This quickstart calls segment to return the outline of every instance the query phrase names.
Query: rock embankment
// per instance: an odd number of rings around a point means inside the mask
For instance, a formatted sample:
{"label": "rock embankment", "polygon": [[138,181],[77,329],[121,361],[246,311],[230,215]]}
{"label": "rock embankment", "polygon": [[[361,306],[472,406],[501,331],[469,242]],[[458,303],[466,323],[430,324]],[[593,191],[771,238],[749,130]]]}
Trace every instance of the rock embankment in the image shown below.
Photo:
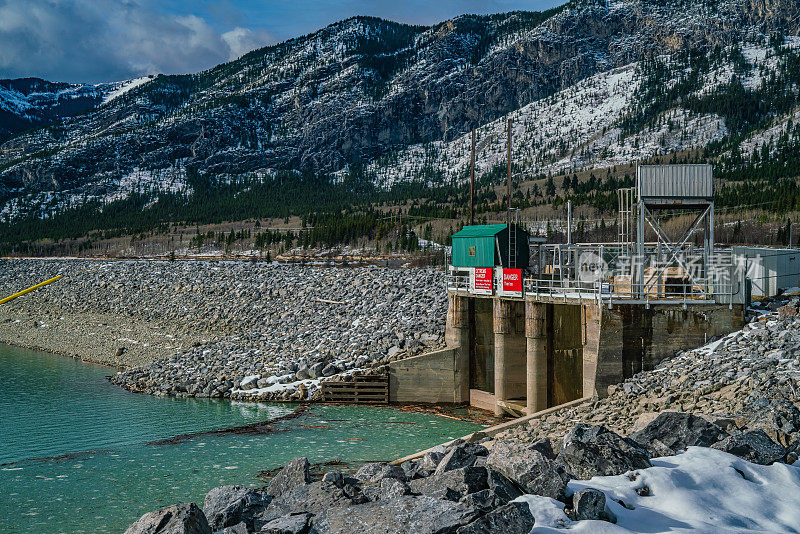
{"label": "rock embankment", "polygon": [[9,294],[60,273],[66,278],[0,307],[0,341],[75,356],[85,360],[131,368],[112,378],[114,382],[131,390],[159,395],[256,399],[306,399],[321,377],[384,364],[390,360],[443,346],[447,303],[442,273],[429,269],[331,268],[239,262],[100,262],[73,260],[2,260],[0,267],[0,291]]}
{"label": "rock embankment", "polygon": [[550,518],[536,517],[529,504],[532,495],[560,511],[566,528],[570,521],[594,520],[615,523],[619,512],[632,509],[630,503],[592,486],[592,477],[623,475],[632,495],[669,498],[652,492],[645,471],[660,463],[652,458],[683,452],[688,447],[712,447],[761,466],[796,459],[787,448],[773,441],[763,430],[744,430],[731,433],[702,417],[682,412],[664,412],[639,433],[626,438],[600,425],[579,424],[558,441],[543,438],[530,444],[511,439],[460,440],[426,453],[423,458],[397,466],[386,463],[367,464],[354,473],[328,472],[319,480],[311,480],[307,458],[295,459],[278,472],[267,488],[255,489],[242,486],[225,486],[212,489],[205,498],[202,511],[193,503],[179,504],[146,514],[129,528],[125,534],[146,534],[150,525],[158,523],[164,527],[159,532],[206,534],[292,533],[297,534],[445,534],[528,534],[534,526]]}
{"label": "rock embankment", "polygon": [[[746,328],[699,349],[685,352],[610,389],[608,397],[556,412],[490,438],[481,432],[427,452],[420,458],[397,466],[386,463],[368,464],[354,473],[328,472],[319,480],[311,480],[305,457],[287,464],[264,489],[235,486],[217,487],[206,496],[202,510],[187,503],[148,514],[129,528],[128,534],[142,534],[155,515],[179,533],[384,533],[527,534],[534,525],[569,527],[575,521],[589,520],[615,522],[641,503],[670,502],[662,474],[674,464],[704,466],[712,458],[729,470],[728,476],[758,482],[747,491],[781,494],[781,488],[760,488],[754,465],[795,464],[800,450],[800,317],[800,302],[794,300],[778,314],[750,323]],[[724,531],[734,524],[755,524],[743,509],[703,518],[706,529]],[[798,468],[779,465],[772,470],[773,478],[791,482],[789,491],[798,491]],[[693,489],[700,482],[685,474],[677,477]],[[686,461],[669,462],[677,454],[685,454]],[[619,476],[619,480],[595,479]],[[762,531],[774,531],[772,523]],[[655,525],[642,525],[650,532]]]}

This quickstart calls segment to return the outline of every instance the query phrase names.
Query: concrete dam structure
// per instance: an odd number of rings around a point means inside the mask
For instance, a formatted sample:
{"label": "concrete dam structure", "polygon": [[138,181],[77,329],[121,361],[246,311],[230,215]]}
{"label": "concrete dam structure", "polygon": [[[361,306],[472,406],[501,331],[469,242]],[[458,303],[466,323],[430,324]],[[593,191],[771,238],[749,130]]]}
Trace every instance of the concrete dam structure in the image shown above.
{"label": "concrete dam structure", "polygon": [[[618,241],[603,243],[545,243],[545,239],[532,237],[518,224],[468,226],[454,235],[447,287],[449,302],[446,331],[447,349],[390,363],[390,399],[395,402],[465,403],[501,414],[521,416],[586,397],[607,395],[608,386],[652,368],[665,358],[741,328],[750,289],[747,254],[715,247],[713,231],[714,204],[712,170],[710,165],[639,166],[635,188],[619,190]],[[662,227],[660,215],[668,210],[695,213],[694,223],[680,236],[669,236]]]}

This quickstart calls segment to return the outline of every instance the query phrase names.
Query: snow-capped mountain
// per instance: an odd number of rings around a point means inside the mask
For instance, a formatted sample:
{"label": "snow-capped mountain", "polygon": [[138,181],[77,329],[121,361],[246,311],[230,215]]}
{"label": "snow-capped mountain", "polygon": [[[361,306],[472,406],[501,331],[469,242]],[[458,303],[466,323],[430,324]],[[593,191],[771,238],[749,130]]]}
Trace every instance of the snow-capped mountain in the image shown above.
{"label": "snow-capped mountain", "polygon": [[[507,153],[507,120],[512,119],[512,149],[515,165],[515,176],[529,179],[542,174],[557,175],[642,161],[657,156],[707,147],[710,143],[721,142],[740,132],[732,131],[725,114],[715,110],[701,111],[692,109],[692,104],[703,98],[719,98],[726,93],[732,83],[741,83],[742,88],[757,94],[767,79],[780,76],[793,68],[800,56],[800,37],[790,36],[783,39],[777,48],[763,36],[708,51],[703,66],[690,66],[667,55],[598,73],[543,99],[534,102],[476,129],[476,172],[480,175],[499,165],[505,169]],[[437,176],[441,179],[462,179],[467,176],[470,162],[471,134],[465,134],[454,140],[415,144],[372,162],[368,168],[384,186],[425,176]],[[740,141],[741,154],[747,156],[771,140],[775,140],[800,119],[800,109],[776,110],[769,127],[746,132]],[[689,99],[676,98],[660,111],[651,110],[633,129],[629,124],[639,105],[655,103],[647,98],[645,85],[657,83],[660,87],[673,87],[685,83],[684,76],[694,68],[699,71],[693,76],[695,85],[684,89]],[[739,69],[736,73],[727,57],[742,57]],[[660,65],[657,75],[652,70],[654,64]],[[788,79],[782,86],[792,89]]]}
{"label": "snow-capped mountain", "polygon": [[37,78],[0,79],[0,141],[22,131],[38,126],[49,124],[59,119],[84,113],[112,100],[117,97],[151,79],[149,76],[136,79],[118,82],[94,84],[76,84],[51,82]]}
{"label": "snow-capped mountain", "polygon": [[[794,50],[800,22],[800,8],[795,0],[625,0],[612,2],[580,0],[544,13],[518,12],[487,16],[463,16],[429,27],[410,26],[367,17],[352,18],[281,44],[254,51],[239,59],[194,75],[158,76],[140,85],[136,82],[100,91],[89,111],[16,136],[0,145],[0,217],[6,219],[36,210],[40,215],[90,199],[105,201],[133,191],[191,191],[187,171],[229,180],[268,173],[281,169],[336,173],[356,164],[373,172],[381,185],[411,179],[464,178],[470,128],[479,127],[480,169],[485,172],[500,160],[505,144],[505,118],[513,118],[516,172],[534,174],[613,164],[676,150],[703,147],[730,137],[734,118],[713,106],[713,97],[739,87],[758,89],[761,79],[783,84],[795,99],[798,85],[786,71],[794,65],[783,50]],[[29,99],[12,95],[1,100],[22,114]],[[787,117],[795,111],[775,108],[774,117]]]}

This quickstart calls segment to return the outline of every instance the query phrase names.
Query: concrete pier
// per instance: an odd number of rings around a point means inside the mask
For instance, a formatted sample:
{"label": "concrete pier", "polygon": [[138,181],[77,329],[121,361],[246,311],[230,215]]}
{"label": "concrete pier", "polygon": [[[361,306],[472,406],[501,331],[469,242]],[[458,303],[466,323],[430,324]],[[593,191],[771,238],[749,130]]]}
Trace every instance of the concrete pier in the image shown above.
{"label": "concrete pier", "polygon": [[470,335],[469,308],[470,303],[469,298],[457,295],[448,295],[449,303],[445,336],[446,345],[454,351],[454,359],[458,381],[455,388],[457,393],[455,397],[460,399],[460,402],[469,402]]}
{"label": "concrete pier", "polygon": [[548,371],[547,367],[548,339],[547,332],[548,304],[530,301],[525,301],[526,319],[526,361],[527,365],[526,380],[526,410],[529,415],[547,408],[547,381]]}
{"label": "concrete pier", "polygon": [[504,411],[501,406],[500,402],[508,400],[508,382],[511,378],[506,348],[507,340],[513,328],[513,309],[511,301],[497,299],[494,303],[493,323],[494,331],[494,384],[495,406],[494,410],[496,415],[502,415]]}
{"label": "concrete pier", "polygon": [[520,401],[524,399],[526,387],[526,349],[524,333],[524,303],[520,301],[507,299],[495,299],[494,304],[493,322],[494,330],[494,374],[495,414],[512,413],[507,406],[508,401],[515,400]]}

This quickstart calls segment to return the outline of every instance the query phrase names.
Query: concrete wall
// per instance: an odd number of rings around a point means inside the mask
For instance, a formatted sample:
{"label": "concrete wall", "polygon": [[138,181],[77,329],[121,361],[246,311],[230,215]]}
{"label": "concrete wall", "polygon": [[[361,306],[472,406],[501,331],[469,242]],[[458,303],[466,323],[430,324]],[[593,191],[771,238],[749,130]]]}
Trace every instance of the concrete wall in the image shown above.
{"label": "concrete wall", "polygon": [[676,351],[694,348],[705,344],[710,338],[721,336],[740,329],[744,326],[744,315],[743,306],[734,304],[732,310],[726,305],[687,307],[686,311],[680,305],[652,307],[652,344],[648,348],[648,353],[645,360],[648,369],[661,362],[666,358],[672,357]]}
{"label": "concrete wall", "polygon": [[649,370],[665,359],[673,356],[678,351],[691,349],[701,346],[713,337],[721,336],[741,328],[744,324],[743,306],[734,304],[731,310],[728,305],[688,305],[685,311],[681,305],[651,305],[649,309],[640,304],[617,304],[612,308],[587,306],[587,317],[592,317],[587,326],[592,325],[598,312],[600,317],[599,330],[594,326],[587,328],[587,344],[584,363],[584,395],[606,396],[608,386],[619,382],[642,370]]}
{"label": "concrete wall", "polygon": [[463,375],[469,371],[458,365],[460,360],[455,349],[449,348],[389,363],[389,380],[390,402],[454,403],[466,402],[469,397],[462,397],[459,385],[463,383]]}
{"label": "concrete wall", "polygon": [[572,304],[552,304],[551,349],[548,360],[548,368],[550,372],[548,406],[554,406],[583,397],[583,353],[586,334],[583,313],[584,306]]}

